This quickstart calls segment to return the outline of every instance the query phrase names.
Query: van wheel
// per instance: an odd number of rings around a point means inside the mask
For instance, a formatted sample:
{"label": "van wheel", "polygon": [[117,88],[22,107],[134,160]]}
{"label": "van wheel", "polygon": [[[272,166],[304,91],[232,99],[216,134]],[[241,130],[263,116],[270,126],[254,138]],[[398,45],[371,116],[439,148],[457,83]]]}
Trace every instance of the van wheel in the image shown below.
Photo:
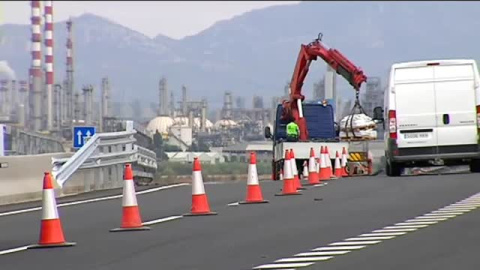
{"label": "van wheel", "polygon": [[401,172],[401,168],[400,164],[390,161],[387,157],[386,164],[386,172],[387,176],[393,177],[398,176],[400,176]]}
{"label": "van wheel", "polygon": [[478,159],[472,159],[470,163],[470,170],[472,173],[476,173],[480,172],[480,160]]}

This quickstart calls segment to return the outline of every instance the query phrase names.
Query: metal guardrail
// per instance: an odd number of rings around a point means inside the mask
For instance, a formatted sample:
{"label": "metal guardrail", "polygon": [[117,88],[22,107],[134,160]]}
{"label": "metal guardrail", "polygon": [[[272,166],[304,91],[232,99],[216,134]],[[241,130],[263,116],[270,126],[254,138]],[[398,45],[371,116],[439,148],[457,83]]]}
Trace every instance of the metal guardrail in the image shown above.
{"label": "metal guardrail", "polygon": [[[62,187],[69,178],[79,169],[103,169],[111,166],[115,166],[127,163],[135,163],[139,166],[153,170],[157,170],[156,155],[154,152],[140,146],[133,144],[137,141],[134,137],[136,131],[133,127],[133,122],[127,120],[126,131],[106,133],[98,133],[93,136],[70,158],[52,158],[53,167],[52,174],[57,183]],[[139,176],[144,177],[153,177],[153,173],[141,172]]]}

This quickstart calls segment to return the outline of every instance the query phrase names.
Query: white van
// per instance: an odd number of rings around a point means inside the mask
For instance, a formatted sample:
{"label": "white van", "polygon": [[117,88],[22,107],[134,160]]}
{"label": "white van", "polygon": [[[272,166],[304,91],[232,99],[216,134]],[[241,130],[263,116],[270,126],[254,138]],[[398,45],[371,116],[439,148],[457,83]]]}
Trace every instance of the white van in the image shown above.
{"label": "white van", "polygon": [[402,168],[413,165],[417,166],[428,165],[451,165],[468,163],[472,172],[480,171],[479,131],[480,123],[480,80],[476,62],[472,60],[439,60],[398,63],[391,66],[388,88],[385,93],[383,116],[385,122],[386,172],[388,176],[397,176],[401,174]]}

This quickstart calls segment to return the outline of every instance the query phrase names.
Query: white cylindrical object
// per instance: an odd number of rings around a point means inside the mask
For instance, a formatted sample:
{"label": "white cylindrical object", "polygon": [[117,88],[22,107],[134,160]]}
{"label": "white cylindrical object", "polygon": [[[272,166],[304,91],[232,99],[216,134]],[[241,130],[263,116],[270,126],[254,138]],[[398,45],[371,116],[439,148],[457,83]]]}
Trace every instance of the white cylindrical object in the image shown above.
{"label": "white cylindrical object", "polygon": [[248,174],[247,185],[259,185],[258,175],[257,172],[256,164],[249,164],[248,170]]}
{"label": "white cylindrical object", "polygon": [[134,185],[134,181],[132,180],[124,180],[124,187],[123,192],[122,205],[123,207],[136,206],[138,205],[137,202]]}
{"label": "white cylindrical object", "polygon": [[192,194],[195,195],[201,195],[205,194],[204,186],[201,171],[194,171],[192,177],[193,177],[192,182]]}
{"label": "white cylindrical object", "polygon": [[47,220],[58,219],[59,217],[58,211],[56,203],[54,189],[44,189],[43,191],[43,195],[42,216],[42,220]]}

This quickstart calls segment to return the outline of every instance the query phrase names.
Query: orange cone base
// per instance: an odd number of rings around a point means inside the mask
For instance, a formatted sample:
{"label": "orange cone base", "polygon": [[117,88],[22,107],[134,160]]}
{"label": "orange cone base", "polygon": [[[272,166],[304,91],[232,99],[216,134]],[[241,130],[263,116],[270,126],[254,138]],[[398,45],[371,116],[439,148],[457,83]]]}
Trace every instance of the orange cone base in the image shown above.
{"label": "orange cone base", "polygon": [[323,172],[319,173],[319,180],[321,181],[325,181],[330,180],[330,174],[326,171],[321,171]]}
{"label": "orange cone base", "polygon": [[122,220],[121,227],[110,230],[110,232],[132,231],[146,230],[150,230],[150,228],[145,226],[143,226],[141,219],[139,210],[138,206],[132,206],[128,207],[123,207],[122,212]]}
{"label": "orange cone base", "polygon": [[64,243],[52,244],[36,244],[28,246],[27,249],[31,249],[48,248],[67,247],[75,246],[77,244],[74,242],[62,242]]}
{"label": "orange cone base", "polygon": [[110,232],[115,232],[132,231],[141,231],[150,230],[150,227],[144,226],[142,226],[140,227],[123,228],[119,228],[111,229]]}
{"label": "orange cone base", "polygon": [[303,195],[297,191],[295,183],[293,179],[289,180],[283,180],[284,182],[282,193],[276,194],[275,195],[275,196],[279,196],[298,195]]}
{"label": "orange cone base", "polygon": [[42,220],[41,223],[40,236],[39,243],[30,246],[27,248],[37,248],[58,247],[63,247],[72,246],[77,243],[66,242],[64,238],[63,231],[60,219],[53,219],[51,220]]}
{"label": "orange cone base", "polygon": [[201,194],[199,195],[192,195],[192,205],[191,212],[183,215],[184,216],[196,216],[213,215],[217,215],[217,213],[211,211],[209,206],[208,199],[206,195],[207,194]]}
{"label": "orange cone base", "polygon": [[263,199],[263,195],[262,194],[260,185],[247,185],[247,197],[245,201],[240,201],[239,204],[247,204],[264,203],[268,203],[268,201]]}

